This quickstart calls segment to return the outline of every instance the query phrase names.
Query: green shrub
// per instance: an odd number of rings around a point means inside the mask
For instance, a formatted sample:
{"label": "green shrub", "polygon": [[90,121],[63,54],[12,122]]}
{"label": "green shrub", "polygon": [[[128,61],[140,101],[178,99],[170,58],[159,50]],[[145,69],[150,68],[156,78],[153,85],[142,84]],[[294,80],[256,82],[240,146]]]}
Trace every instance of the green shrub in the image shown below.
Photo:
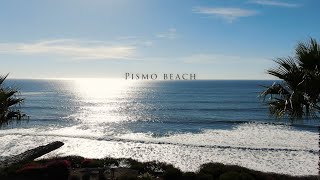
{"label": "green shrub", "polygon": [[104,167],[111,166],[111,165],[118,166],[119,166],[119,162],[118,159],[112,158],[106,157],[108,158],[105,158],[103,159]]}
{"label": "green shrub", "polygon": [[89,159],[84,159],[81,163],[81,167],[84,168],[90,168],[103,167],[103,160]]}
{"label": "green shrub", "polygon": [[222,174],[225,172],[225,165],[220,163],[209,163],[201,165],[200,169],[200,173],[209,174],[213,176],[211,177],[217,178]]}
{"label": "green shrub", "polygon": [[233,171],[229,171],[231,172],[227,172],[221,175],[220,176],[219,180],[241,180],[240,175],[240,173]]}
{"label": "green shrub", "polygon": [[197,178],[197,174],[193,172],[185,172],[187,173],[183,173],[183,179],[188,180],[193,180]]}
{"label": "green shrub", "polygon": [[255,178],[251,175],[249,173],[241,172],[240,175],[240,179],[243,180],[255,180]]}
{"label": "green shrub", "polygon": [[145,166],[145,164],[141,162],[139,162],[133,159],[124,159],[128,164],[132,170],[133,169],[136,170],[141,173],[142,172],[144,172]]}
{"label": "green shrub", "polygon": [[182,179],[182,173],[179,169],[172,167],[174,166],[168,166],[163,175],[163,179],[166,180],[175,180]]}
{"label": "green shrub", "polygon": [[199,180],[211,180],[216,179],[210,174],[208,174],[201,172],[200,171],[197,175],[196,179]]}
{"label": "green shrub", "polygon": [[139,179],[144,180],[151,180],[155,178],[150,174],[148,172],[146,173],[145,173],[140,176],[139,175]]}
{"label": "green shrub", "polygon": [[161,162],[156,161],[153,161],[144,163],[145,165],[145,171],[153,174],[158,174],[164,172],[165,170],[171,167],[171,166],[169,167],[168,164]]}

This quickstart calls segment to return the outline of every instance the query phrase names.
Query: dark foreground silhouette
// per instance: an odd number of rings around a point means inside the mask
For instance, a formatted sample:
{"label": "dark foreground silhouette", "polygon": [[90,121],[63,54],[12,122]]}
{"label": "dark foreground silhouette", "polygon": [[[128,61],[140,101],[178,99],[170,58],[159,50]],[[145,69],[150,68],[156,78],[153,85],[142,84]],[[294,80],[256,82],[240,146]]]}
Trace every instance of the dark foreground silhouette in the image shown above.
{"label": "dark foreground silhouette", "polygon": [[54,180],[81,180],[94,179],[98,180],[115,179],[167,179],[171,180],[182,179],[208,179],[212,180],[216,179],[221,180],[273,180],[279,179],[284,180],[290,179],[299,180],[305,179],[316,180],[318,176],[313,176],[297,177],[272,173],[261,172],[234,165],[226,165],[219,163],[210,163],[202,165],[197,172],[182,172],[180,170],[169,164],[158,162],[146,162],[142,163],[132,159],[116,159],[112,158],[96,159],[88,159],[77,156],[69,156],[65,157],[57,157],[57,158],[34,161],[24,164],[17,164],[0,170],[0,180],[18,180],[22,179],[37,180],[43,179]]}

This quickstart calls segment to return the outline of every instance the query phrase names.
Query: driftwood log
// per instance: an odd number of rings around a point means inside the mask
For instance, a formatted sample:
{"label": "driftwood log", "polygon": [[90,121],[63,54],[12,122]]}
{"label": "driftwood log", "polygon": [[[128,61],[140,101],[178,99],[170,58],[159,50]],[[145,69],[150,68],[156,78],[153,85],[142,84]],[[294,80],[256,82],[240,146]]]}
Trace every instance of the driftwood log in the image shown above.
{"label": "driftwood log", "polygon": [[26,163],[32,161],[37,158],[42,156],[50,152],[59,148],[64,145],[64,143],[59,141],[55,141],[46,145],[37,147],[33,149],[28,150],[20,154],[12,156],[4,160],[0,161],[0,168],[4,168],[15,164]]}

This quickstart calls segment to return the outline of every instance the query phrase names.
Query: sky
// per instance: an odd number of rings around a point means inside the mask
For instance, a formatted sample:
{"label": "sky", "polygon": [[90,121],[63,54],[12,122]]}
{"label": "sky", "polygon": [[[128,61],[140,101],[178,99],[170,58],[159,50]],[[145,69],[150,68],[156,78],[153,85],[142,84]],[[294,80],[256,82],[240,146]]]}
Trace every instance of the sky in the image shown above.
{"label": "sky", "polygon": [[266,74],[266,70],[276,66],[272,59],[294,55],[295,44],[300,41],[306,41],[311,37],[320,40],[320,24],[318,20],[320,16],[320,0],[314,0],[30,0],[26,1],[16,0],[2,0],[0,4],[0,74],[10,73],[9,78],[124,78],[125,73],[138,73],[142,74],[153,73],[193,73],[197,75],[197,79],[272,79],[273,77]]}

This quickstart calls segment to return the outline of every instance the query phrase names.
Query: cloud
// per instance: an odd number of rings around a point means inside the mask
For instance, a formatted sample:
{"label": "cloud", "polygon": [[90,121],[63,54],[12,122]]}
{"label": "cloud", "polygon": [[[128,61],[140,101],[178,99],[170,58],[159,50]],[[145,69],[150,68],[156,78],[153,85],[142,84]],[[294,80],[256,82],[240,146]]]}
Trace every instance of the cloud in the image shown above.
{"label": "cloud", "polygon": [[258,4],[260,5],[275,6],[282,7],[293,8],[300,7],[300,5],[298,4],[284,2],[271,0],[253,0],[255,1],[250,1],[250,3]]}
{"label": "cloud", "polygon": [[189,56],[181,58],[180,58],[184,63],[191,64],[213,64],[221,62],[221,61],[226,62],[226,61],[231,62],[235,62],[241,59],[239,56],[226,55],[218,54],[194,54]]}
{"label": "cloud", "polygon": [[169,28],[166,32],[157,34],[156,37],[160,38],[171,39],[176,39],[177,37],[177,30],[174,28]]}
{"label": "cloud", "polygon": [[243,9],[239,8],[223,8],[205,7],[196,7],[192,10],[196,13],[208,15],[212,15],[220,17],[225,19],[231,22],[237,19],[237,18],[253,16],[257,14],[258,14],[258,12],[254,10]]}
{"label": "cloud", "polygon": [[134,36],[120,36],[115,39],[120,40],[135,40],[139,38],[135,36]]}
{"label": "cloud", "polygon": [[146,47],[150,47],[153,46],[153,42],[149,40],[145,40],[145,39],[134,36],[118,36],[120,37],[116,37],[116,41],[119,42],[128,44],[132,46]]}
{"label": "cloud", "polygon": [[28,55],[41,54],[54,55],[65,56],[74,59],[132,59],[136,54],[136,46],[116,45],[112,45],[104,42],[98,41],[83,41],[68,39],[58,39],[56,40],[49,40],[36,42],[26,43],[0,43],[0,54],[23,54]]}
{"label": "cloud", "polygon": [[269,59],[264,57],[262,57],[240,56],[240,55],[212,53],[193,53],[193,54],[178,56],[160,56],[156,57],[152,56],[147,56],[140,58],[141,62],[156,63],[167,63],[172,64],[173,62],[176,63],[181,64],[181,63],[185,64],[194,65],[219,65],[226,64],[224,65],[239,64],[247,63],[254,64],[261,64],[268,62],[273,62]]}
{"label": "cloud", "polygon": [[196,64],[201,65],[212,64],[216,65],[221,64],[235,64],[239,63],[244,64],[244,63],[257,64],[265,63],[269,61],[267,58],[255,57],[244,57],[236,55],[215,54],[214,54],[201,53],[197,54],[192,54],[188,56],[178,58],[178,61],[182,62],[186,64]]}

